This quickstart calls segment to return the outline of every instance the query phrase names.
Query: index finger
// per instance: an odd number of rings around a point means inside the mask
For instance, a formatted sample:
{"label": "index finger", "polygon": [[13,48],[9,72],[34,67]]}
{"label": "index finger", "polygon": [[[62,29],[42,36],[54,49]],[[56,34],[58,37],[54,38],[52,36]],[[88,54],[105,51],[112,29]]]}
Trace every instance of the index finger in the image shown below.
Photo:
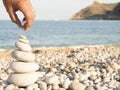
{"label": "index finger", "polygon": [[[24,1],[26,2],[22,2],[19,8],[22,13],[23,13],[25,17],[24,17],[26,22],[23,27],[25,30],[28,30],[31,26],[33,22],[35,17],[35,13],[29,0]],[[21,5],[22,5],[22,6],[21,7]]]}

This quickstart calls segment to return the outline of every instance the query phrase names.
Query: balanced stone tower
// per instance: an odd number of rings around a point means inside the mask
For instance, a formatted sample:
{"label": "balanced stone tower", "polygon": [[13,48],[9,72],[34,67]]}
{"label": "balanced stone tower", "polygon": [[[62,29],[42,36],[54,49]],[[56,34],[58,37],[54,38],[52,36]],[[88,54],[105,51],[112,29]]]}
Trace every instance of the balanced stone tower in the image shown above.
{"label": "balanced stone tower", "polygon": [[31,45],[30,47],[29,42],[25,36],[21,35],[19,39],[20,40],[16,42],[15,45],[18,48],[16,49],[12,52],[12,57],[16,59],[16,61],[14,61],[10,64],[9,69],[11,69],[14,73],[11,74],[8,78],[8,82],[12,84],[14,84],[21,87],[24,87],[34,83],[38,80],[38,75],[36,71],[39,69],[39,65],[34,62],[35,58],[35,56],[32,52],[31,49]]}

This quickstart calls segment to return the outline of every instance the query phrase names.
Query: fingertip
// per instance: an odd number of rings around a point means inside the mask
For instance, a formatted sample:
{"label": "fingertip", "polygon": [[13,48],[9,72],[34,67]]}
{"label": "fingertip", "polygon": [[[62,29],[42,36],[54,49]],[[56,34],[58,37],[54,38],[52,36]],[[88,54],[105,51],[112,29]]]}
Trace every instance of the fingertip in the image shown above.
{"label": "fingertip", "polygon": [[29,28],[27,27],[23,29],[27,32],[29,31]]}
{"label": "fingertip", "polygon": [[24,32],[25,31],[28,32],[30,28],[31,27],[27,27],[25,24],[23,27]]}
{"label": "fingertip", "polygon": [[19,28],[23,29],[22,30],[26,32],[30,30],[27,29],[23,26]]}
{"label": "fingertip", "polygon": [[26,23],[24,25],[24,29],[25,31],[29,31],[29,30],[32,25],[32,21],[30,20],[26,21]]}

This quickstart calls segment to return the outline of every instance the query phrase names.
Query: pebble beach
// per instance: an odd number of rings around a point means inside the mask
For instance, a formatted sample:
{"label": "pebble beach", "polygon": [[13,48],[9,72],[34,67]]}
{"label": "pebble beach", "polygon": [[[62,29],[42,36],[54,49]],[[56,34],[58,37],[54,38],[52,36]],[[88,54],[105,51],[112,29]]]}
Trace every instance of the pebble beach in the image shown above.
{"label": "pebble beach", "polygon": [[11,62],[16,61],[11,55],[12,50],[14,49],[10,49],[4,50],[6,49],[0,49],[0,90],[120,90],[120,44],[115,44],[117,45],[87,45],[81,46],[61,47],[56,47],[32,48],[32,52],[35,54],[36,60],[35,58],[35,63],[39,65],[39,70],[37,70],[38,77],[39,77],[37,81],[34,83],[25,87],[20,87],[16,85],[12,84],[10,84],[7,80],[10,74],[12,73],[8,68]]}

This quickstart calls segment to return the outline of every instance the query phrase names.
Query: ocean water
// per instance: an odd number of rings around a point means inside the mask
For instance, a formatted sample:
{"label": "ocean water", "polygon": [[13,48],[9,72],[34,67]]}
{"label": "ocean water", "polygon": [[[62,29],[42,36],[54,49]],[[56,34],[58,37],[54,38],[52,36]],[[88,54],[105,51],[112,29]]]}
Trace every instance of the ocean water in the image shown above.
{"label": "ocean water", "polygon": [[77,20],[69,21],[71,20],[61,21],[35,21],[32,26],[30,30],[31,31],[25,32],[17,27],[17,26],[10,21],[8,21],[2,20],[4,21],[0,21],[0,48],[14,48],[14,44],[18,39],[20,35],[26,35],[32,46],[33,47],[49,47],[72,46],[86,45],[105,44],[116,44],[120,43],[120,21],[115,20],[117,21],[110,20],[106,21],[90,20]]}

